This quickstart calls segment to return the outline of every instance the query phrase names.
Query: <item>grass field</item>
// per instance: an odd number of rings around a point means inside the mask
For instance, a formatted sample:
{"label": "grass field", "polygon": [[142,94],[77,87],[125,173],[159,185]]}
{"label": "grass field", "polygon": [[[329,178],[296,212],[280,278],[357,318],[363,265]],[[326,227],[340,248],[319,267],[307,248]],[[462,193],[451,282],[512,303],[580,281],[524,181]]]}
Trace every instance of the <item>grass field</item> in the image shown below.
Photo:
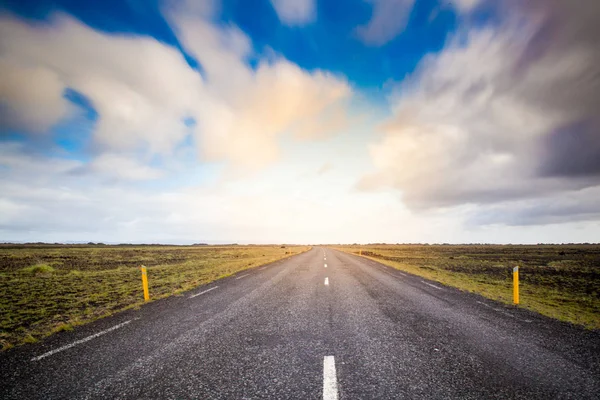
{"label": "grass field", "polygon": [[336,246],[340,250],[357,254],[362,250],[362,255],[398,269],[467,291],[478,293],[486,297],[512,305],[512,268],[518,265],[520,269],[520,306],[553,318],[581,325],[593,329],[600,329],[600,245],[538,245],[534,246],[516,245],[367,245],[363,246]]}
{"label": "grass field", "polygon": [[0,340],[3,350],[23,343],[34,342],[54,332],[73,329],[73,327],[143,303],[140,266],[147,266],[151,299],[156,299],[179,293],[248,268],[271,262],[306,250],[310,247],[294,246],[113,246],[94,245],[57,246],[45,245],[0,245]]}

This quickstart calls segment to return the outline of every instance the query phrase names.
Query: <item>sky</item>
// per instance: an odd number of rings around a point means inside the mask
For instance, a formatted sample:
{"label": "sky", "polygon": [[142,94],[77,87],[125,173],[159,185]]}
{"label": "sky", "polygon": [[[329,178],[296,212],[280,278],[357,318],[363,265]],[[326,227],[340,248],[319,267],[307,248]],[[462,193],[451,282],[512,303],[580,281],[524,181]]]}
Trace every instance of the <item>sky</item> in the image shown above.
{"label": "sky", "polygon": [[2,0],[0,10],[0,241],[140,243],[561,243],[600,242],[600,2],[593,0],[453,0],[88,0]]}

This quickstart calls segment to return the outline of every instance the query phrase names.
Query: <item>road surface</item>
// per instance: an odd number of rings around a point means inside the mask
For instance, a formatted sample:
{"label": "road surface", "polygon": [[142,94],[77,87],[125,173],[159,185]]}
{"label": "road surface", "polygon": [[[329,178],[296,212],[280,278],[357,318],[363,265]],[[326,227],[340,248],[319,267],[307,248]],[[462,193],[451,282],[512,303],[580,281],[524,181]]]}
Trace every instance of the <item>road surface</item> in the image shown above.
{"label": "road surface", "polygon": [[175,297],[165,299],[54,336],[41,343],[20,347],[0,355],[1,370],[0,399],[50,399],[67,398],[90,399],[409,399],[549,399],[554,398],[599,399],[600,387],[600,335],[522,310],[509,307],[386,267],[373,261],[327,248],[314,248],[308,252],[262,267],[248,270]]}

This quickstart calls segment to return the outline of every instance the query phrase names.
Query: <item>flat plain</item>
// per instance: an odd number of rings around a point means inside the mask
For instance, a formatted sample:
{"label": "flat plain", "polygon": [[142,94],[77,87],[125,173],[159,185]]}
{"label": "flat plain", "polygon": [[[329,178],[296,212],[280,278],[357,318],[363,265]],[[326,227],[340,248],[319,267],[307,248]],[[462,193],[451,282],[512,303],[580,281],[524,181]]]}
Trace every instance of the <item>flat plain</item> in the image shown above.
{"label": "flat plain", "polygon": [[520,307],[528,309],[553,318],[594,329],[600,329],[600,245],[586,244],[564,245],[372,245],[334,246],[340,250],[364,256],[400,270],[436,281],[466,291],[480,294],[488,298],[512,305],[512,268],[518,265],[520,269]]}
{"label": "flat plain", "polygon": [[374,260],[325,247],[314,247],[308,251],[195,288],[181,296],[172,296],[121,312],[51,336],[37,343],[23,345],[0,353],[0,398],[5,399],[212,399],[538,399],[597,399],[600,392],[600,331],[552,319],[526,309],[509,306],[390,267]]}
{"label": "flat plain", "polygon": [[31,343],[56,332],[72,330],[74,326],[80,325],[132,307],[139,307],[143,302],[140,266],[147,266],[151,300],[179,294],[190,289],[253,267],[265,264],[308,250],[309,246],[141,246],[73,245],[7,245],[0,245],[0,343],[3,350],[25,343]]}

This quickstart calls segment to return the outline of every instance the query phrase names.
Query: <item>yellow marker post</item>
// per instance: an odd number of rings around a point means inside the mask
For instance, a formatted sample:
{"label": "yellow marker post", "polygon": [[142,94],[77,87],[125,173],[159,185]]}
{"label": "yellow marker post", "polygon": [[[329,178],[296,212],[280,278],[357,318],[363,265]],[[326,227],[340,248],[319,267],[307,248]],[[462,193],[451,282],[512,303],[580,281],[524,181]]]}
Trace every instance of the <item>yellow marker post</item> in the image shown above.
{"label": "yellow marker post", "polygon": [[362,255],[362,249],[359,250],[359,255],[363,256]]}
{"label": "yellow marker post", "polygon": [[513,301],[515,305],[519,305],[519,267],[517,266],[513,268]]}
{"label": "yellow marker post", "polygon": [[141,267],[142,277],[143,291],[144,295],[144,299],[145,301],[149,301],[149,291],[148,286],[147,271],[145,266],[143,266]]}

